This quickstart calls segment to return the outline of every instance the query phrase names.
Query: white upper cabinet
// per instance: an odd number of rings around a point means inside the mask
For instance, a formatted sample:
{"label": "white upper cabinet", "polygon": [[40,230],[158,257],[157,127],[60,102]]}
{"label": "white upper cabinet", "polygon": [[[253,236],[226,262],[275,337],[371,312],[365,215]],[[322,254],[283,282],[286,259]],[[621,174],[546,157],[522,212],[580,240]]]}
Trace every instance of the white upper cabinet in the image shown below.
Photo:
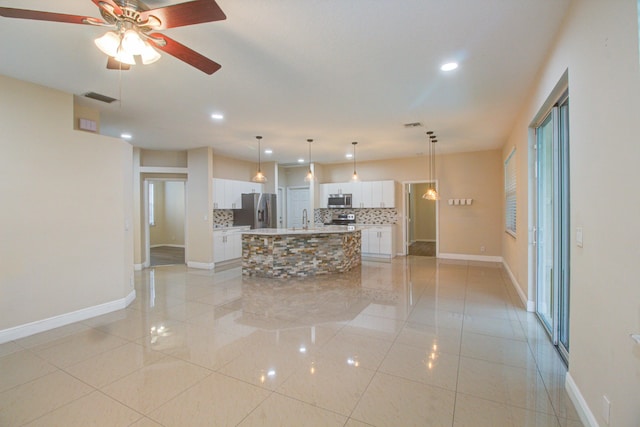
{"label": "white upper cabinet", "polygon": [[263,184],[251,182],[213,178],[213,209],[241,209],[241,195],[249,193],[263,193]]}
{"label": "white upper cabinet", "polygon": [[[366,181],[351,183],[351,190],[353,197],[352,204],[353,208],[391,208],[395,207],[395,182],[392,180],[386,180],[384,181]],[[340,185],[338,184],[325,184],[328,185]]]}

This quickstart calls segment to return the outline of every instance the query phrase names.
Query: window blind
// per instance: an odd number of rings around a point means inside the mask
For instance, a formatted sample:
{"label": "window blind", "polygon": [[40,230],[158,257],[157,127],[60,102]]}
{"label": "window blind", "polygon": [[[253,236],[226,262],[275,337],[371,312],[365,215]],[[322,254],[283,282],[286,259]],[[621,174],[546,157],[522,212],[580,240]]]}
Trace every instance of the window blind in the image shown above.
{"label": "window blind", "polygon": [[506,158],[504,170],[505,200],[505,225],[506,231],[515,237],[516,229],[516,201],[517,203],[516,194],[517,185],[516,176],[516,161],[515,156],[516,150],[514,148],[510,155]]}

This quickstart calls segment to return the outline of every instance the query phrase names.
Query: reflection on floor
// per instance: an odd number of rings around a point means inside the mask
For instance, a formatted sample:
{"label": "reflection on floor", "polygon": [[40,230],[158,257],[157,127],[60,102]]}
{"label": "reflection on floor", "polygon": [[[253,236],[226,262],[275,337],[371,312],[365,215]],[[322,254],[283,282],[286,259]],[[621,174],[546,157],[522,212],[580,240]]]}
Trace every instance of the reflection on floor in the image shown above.
{"label": "reflection on floor", "polygon": [[183,247],[158,246],[150,248],[150,266],[185,264],[185,248]]}
{"label": "reflection on floor", "polygon": [[582,426],[564,388],[566,369],[533,315],[524,311],[500,264],[440,260],[411,256],[386,263],[364,261],[361,269],[341,275],[291,280],[243,278],[239,267],[218,273],[175,266],[136,272],[137,299],[126,309],[16,341],[0,345],[0,425],[71,426],[98,425],[121,426],[371,426]]}
{"label": "reflection on floor", "polygon": [[435,257],[436,253],[436,242],[414,242],[409,245],[409,255]]}

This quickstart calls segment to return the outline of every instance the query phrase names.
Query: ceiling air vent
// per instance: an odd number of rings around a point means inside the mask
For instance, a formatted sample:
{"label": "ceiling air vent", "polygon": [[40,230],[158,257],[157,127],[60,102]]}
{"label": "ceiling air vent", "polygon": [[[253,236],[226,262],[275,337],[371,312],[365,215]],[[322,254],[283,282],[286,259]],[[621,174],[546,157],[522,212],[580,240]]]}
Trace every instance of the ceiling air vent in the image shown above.
{"label": "ceiling air vent", "polygon": [[84,94],[85,97],[100,101],[102,102],[109,103],[109,104],[117,100],[117,99],[108,96],[93,92],[89,92]]}
{"label": "ceiling air vent", "polygon": [[412,123],[408,123],[404,124],[405,129],[406,128],[421,127],[422,125],[422,123],[420,122],[414,122]]}

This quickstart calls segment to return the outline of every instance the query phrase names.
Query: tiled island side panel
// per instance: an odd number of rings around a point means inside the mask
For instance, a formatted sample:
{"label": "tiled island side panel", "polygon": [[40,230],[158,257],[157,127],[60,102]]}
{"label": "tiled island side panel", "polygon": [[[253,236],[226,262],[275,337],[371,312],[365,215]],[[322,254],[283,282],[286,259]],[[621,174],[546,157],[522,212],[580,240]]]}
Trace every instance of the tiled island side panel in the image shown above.
{"label": "tiled island side panel", "polygon": [[348,271],[361,264],[361,232],[357,230],[349,233],[319,233],[311,235],[280,235],[268,236],[247,234],[243,235],[243,256],[242,267],[243,275],[278,278],[300,277],[343,272]]}

